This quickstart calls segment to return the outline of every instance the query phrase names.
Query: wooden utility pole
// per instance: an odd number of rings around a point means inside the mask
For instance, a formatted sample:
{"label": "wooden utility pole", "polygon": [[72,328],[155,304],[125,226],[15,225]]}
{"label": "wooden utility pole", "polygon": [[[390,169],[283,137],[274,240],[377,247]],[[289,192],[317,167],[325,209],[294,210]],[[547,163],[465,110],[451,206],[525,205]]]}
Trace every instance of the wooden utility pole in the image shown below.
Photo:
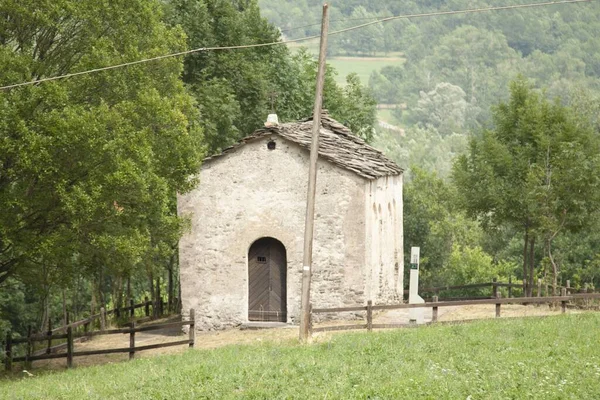
{"label": "wooden utility pole", "polygon": [[325,76],[327,43],[327,39],[329,24],[328,5],[324,3],[320,44],[319,65],[318,70],[315,101],[313,115],[312,143],[311,146],[309,176],[305,225],[302,285],[301,302],[300,331],[300,340],[304,341],[308,340],[310,324],[310,290],[312,270],[312,251],[314,227],[315,198],[316,190],[317,166],[319,143],[319,136],[321,125],[321,118],[323,91]]}

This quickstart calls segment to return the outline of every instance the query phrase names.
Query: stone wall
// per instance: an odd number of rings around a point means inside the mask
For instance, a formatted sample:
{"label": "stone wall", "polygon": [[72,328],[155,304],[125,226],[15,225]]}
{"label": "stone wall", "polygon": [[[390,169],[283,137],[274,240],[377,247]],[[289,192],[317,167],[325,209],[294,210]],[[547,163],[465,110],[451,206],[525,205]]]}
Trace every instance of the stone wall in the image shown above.
{"label": "stone wall", "polygon": [[[199,329],[215,329],[234,326],[247,321],[248,301],[247,251],[254,241],[262,237],[274,237],[286,246],[288,266],[287,288],[288,322],[296,322],[299,315],[302,267],[303,234],[304,230],[309,154],[295,144],[274,136],[245,144],[231,154],[208,162],[202,167],[200,188],[178,198],[179,215],[191,217],[192,229],[180,241],[181,280],[183,309],[195,308]],[[366,214],[365,200],[369,195],[369,182],[349,171],[320,160],[318,174],[312,290],[312,304],[322,307],[362,304],[366,301],[366,278],[373,273],[366,271]],[[389,268],[379,268],[377,278],[388,279]],[[268,150],[267,142],[271,139],[277,143],[276,150]]]}
{"label": "stone wall", "polygon": [[400,175],[380,178],[376,180],[367,182],[365,207],[366,221],[366,265],[365,272],[369,275],[364,278],[367,283],[366,292],[367,299],[371,299],[376,304],[402,301],[404,264],[403,249],[403,177]]}

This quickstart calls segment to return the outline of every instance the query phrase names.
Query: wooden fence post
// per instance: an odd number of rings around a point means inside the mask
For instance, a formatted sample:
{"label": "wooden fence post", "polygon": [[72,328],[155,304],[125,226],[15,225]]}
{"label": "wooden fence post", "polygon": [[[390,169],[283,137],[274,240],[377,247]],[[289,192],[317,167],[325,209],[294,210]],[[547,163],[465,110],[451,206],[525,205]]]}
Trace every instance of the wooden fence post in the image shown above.
{"label": "wooden fence post", "polygon": [[134,300],[132,299],[130,299],[130,318],[133,319],[135,315],[134,310]]}
{"label": "wooden fence post", "polygon": [[[433,306],[432,313],[432,323],[436,323],[438,320],[438,308],[437,306]],[[437,303],[439,300],[438,296],[433,296],[433,303]]]}
{"label": "wooden fence post", "polygon": [[512,275],[509,275],[508,284],[509,282],[508,293],[508,298],[512,298]]}
{"label": "wooden fence post", "polygon": [[135,356],[135,328],[136,324],[133,320],[131,324],[130,339],[130,343],[129,360],[133,360]]}
{"label": "wooden fence post", "polygon": [[145,312],[145,316],[148,317],[150,316],[150,303],[148,297],[149,296],[145,296],[144,301],[145,299],[145,308],[144,306]]}
{"label": "wooden fence post", "polygon": [[493,298],[497,298],[498,290],[497,281],[497,277],[494,277],[492,280],[492,296]]}
{"label": "wooden fence post", "polygon": [[100,312],[100,327],[101,331],[105,331],[106,329],[106,311],[104,307],[101,307]]}
{"label": "wooden fence post", "polygon": [[566,293],[569,297],[571,295],[571,291],[570,280],[567,280],[566,285]]}
{"label": "wooden fence post", "polygon": [[[567,301],[563,300],[561,302],[562,313],[566,313],[566,309]],[[567,296],[567,290],[566,288],[562,288],[561,293],[562,296],[565,297]]]}
{"label": "wooden fence post", "polygon": [[372,318],[372,300],[369,300],[367,303],[367,329],[370,333],[372,331],[372,327],[373,323]]}
{"label": "wooden fence post", "polygon": [[67,368],[72,368],[73,364],[73,346],[72,327],[68,325],[67,332]]}
{"label": "wooden fence post", "polygon": [[190,322],[189,337],[189,348],[194,348],[196,336],[195,321],[195,311],[192,307],[192,309],[190,309],[190,318],[191,324]]}
{"label": "wooden fence post", "polygon": [[5,370],[9,372],[12,370],[12,335],[10,331],[8,331],[7,334],[6,338],[5,353]]}
{"label": "wooden fence post", "polygon": [[50,354],[51,353],[52,337],[52,325],[50,317],[48,320],[48,326],[47,337],[48,335],[47,345],[46,354]]}
{"label": "wooden fence post", "polygon": [[[501,315],[501,305],[500,303],[496,303],[495,307],[496,311],[496,318],[499,318]],[[501,298],[501,294],[502,293],[498,292],[496,298],[499,299]]]}

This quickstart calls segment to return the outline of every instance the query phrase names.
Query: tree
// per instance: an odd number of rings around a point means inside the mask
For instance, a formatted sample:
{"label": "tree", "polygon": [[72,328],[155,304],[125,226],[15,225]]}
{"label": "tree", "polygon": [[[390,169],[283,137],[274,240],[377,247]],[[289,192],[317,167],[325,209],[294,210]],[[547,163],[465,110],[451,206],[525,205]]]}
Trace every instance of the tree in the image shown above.
{"label": "tree", "polygon": [[[347,37],[344,47],[354,54],[374,55],[378,50],[382,49],[384,42],[384,29],[382,24],[375,24],[366,27],[363,29],[351,31]],[[355,8],[350,17],[355,20],[361,20],[366,22],[370,20],[377,20],[377,15],[368,12],[363,6],[360,6]]]}
{"label": "tree", "polygon": [[[406,184],[404,192],[404,253],[407,258],[404,262],[409,263],[410,247],[418,245],[421,249],[421,270],[423,283],[427,285],[447,285],[450,274],[447,270],[455,270],[458,257],[455,253],[465,249],[476,249],[478,257],[484,253],[477,247],[481,236],[481,232],[476,223],[468,218],[456,205],[454,188],[447,184],[433,173],[429,173],[417,167],[412,167],[411,172],[411,180]],[[452,278],[452,282],[457,282],[456,278]]]}
{"label": "tree", "polygon": [[[305,50],[293,56],[286,46],[270,46],[233,51],[201,52],[186,56],[183,80],[190,88],[198,104],[201,124],[204,130],[209,153],[215,153],[263,125],[269,112],[276,111],[281,121],[290,121],[311,116],[313,107],[317,64]],[[173,26],[180,25],[188,35],[188,46],[192,48],[277,42],[280,38],[280,32],[261,16],[256,0],[245,1],[169,0],[166,6],[169,21]],[[343,90],[333,81],[334,71],[330,69],[325,88],[325,105],[334,117],[345,119],[357,133],[366,133],[375,123],[375,107],[368,92],[354,79]]]}
{"label": "tree", "polygon": [[477,111],[466,100],[466,93],[459,87],[445,82],[436,85],[435,89],[426,93],[422,91],[416,106],[412,111],[411,117],[420,123],[425,124],[430,124],[434,127],[444,136],[454,133],[461,133],[465,127],[467,120],[474,120],[475,118],[468,118]]}
{"label": "tree", "polygon": [[[173,240],[173,232],[179,232],[184,224],[175,217],[172,205],[177,191],[187,191],[195,184],[192,175],[198,170],[203,153],[201,132],[193,102],[179,78],[183,68],[181,59],[172,59],[0,92],[0,283],[14,275],[32,281],[46,273],[45,283],[67,286],[76,275],[74,271],[89,271],[89,276],[98,276],[105,267],[126,275],[149,256],[163,240]],[[158,1],[136,0],[110,5],[91,0],[26,1],[3,2],[0,8],[0,83],[7,84],[110,65],[185,49],[184,35],[180,29],[167,27],[161,20],[161,6]]]}
{"label": "tree", "polygon": [[550,102],[540,94],[536,93],[523,78],[512,83],[510,87],[511,96],[509,102],[500,104],[494,109],[493,116],[495,128],[484,132],[471,140],[468,153],[460,157],[454,165],[453,178],[461,196],[462,205],[470,215],[477,218],[486,226],[497,226],[508,225],[519,229],[523,234],[523,277],[528,295],[532,294],[534,275],[536,239],[542,239],[546,254],[553,265],[555,283],[558,275],[558,267],[553,260],[552,245],[557,235],[564,231],[576,231],[583,228],[591,213],[597,208],[600,191],[600,181],[596,172],[600,166],[599,143],[589,124],[581,124],[571,110],[557,102]]}

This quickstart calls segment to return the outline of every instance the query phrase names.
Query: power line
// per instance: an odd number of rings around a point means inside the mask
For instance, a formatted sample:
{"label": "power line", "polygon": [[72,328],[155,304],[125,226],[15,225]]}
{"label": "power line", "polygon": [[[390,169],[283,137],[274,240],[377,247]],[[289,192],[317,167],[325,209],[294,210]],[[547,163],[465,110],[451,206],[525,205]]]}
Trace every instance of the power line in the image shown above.
{"label": "power line", "polygon": [[[73,73],[31,81],[14,84],[0,87],[0,90],[4,90],[37,84],[45,82],[73,77],[135,65],[200,52],[243,49],[265,47],[288,44],[320,38],[320,34],[306,37],[284,41],[245,45],[218,47],[206,47],[194,49],[125,63],[104,67]],[[516,5],[468,9],[462,10],[444,11],[425,13],[393,16],[335,31],[329,33],[329,36],[340,34],[373,25],[399,19],[407,19],[462,14],[479,13],[483,12],[527,8],[539,7],[555,5],[581,3],[588,3],[593,0],[564,0],[560,1],[554,1]]]}
{"label": "power line", "polygon": [[[347,18],[334,20],[330,21],[330,23],[334,23],[352,21],[353,21],[376,20],[381,18],[385,18],[387,17],[377,16],[373,16],[375,17],[353,18]],[[310,24],[306,25],[298,26],[280,30],[281,33],[284,33],[292,31],[310,27],[321,26],[321,25],[320,21],[319,23]]]}
{"label": "power line", "polygon": [[340,30],[330,33],[330,35],[343,33],[354,30],[363,28],[372,25],[387,22],[392,20],[416,18],[436,16],[453,15],[459,14],[478,13],[490,11],[508,10],[512,9],[529,8],[554,5],[578,3],[590,2],[593,0],[567,0],[563,1],[554,1],[539,3],[535,3],[519,5],[490,7],[486,8],[480,8],[460,10],[425,13],[409,15],[394,16],[385,18],[375,21]]}

